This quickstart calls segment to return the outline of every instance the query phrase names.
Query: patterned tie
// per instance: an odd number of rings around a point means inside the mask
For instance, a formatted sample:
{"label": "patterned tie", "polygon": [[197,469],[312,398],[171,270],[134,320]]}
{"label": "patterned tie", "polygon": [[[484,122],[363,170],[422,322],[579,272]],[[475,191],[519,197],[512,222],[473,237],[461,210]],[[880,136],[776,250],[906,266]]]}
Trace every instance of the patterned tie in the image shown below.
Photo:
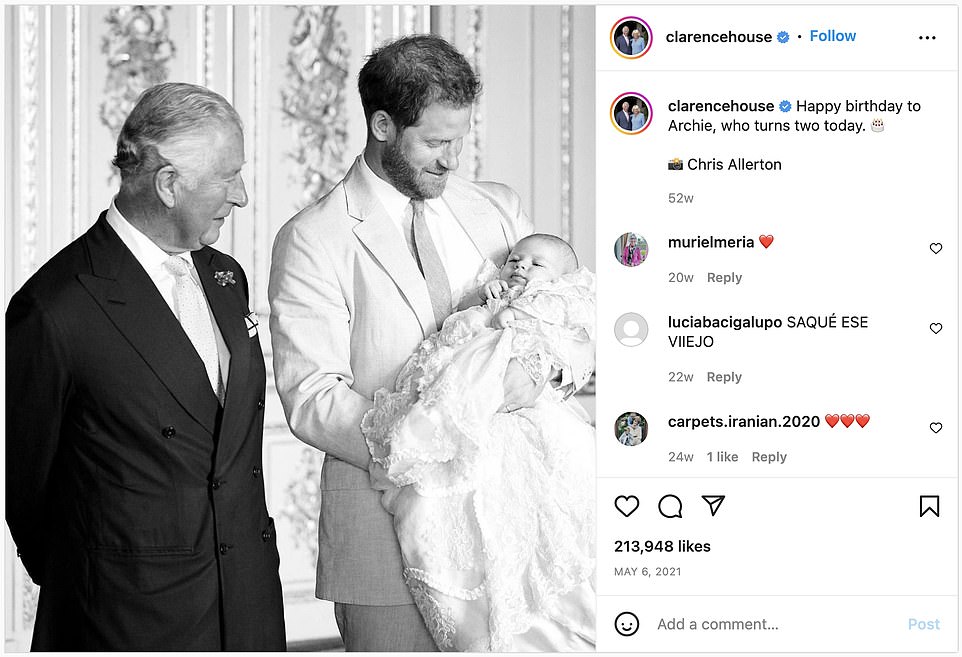
{"label": "patterned tie", "polygon": [[452,308],[451,290],[448,278],[426,223],[424,213],[424,201],[412,199],[410,203],[412,219],[411,231],[414,255],[420,270],[425,279],[427,286],[438,329],[451,312]]}
{"label": "patterned tie", "polygon": [[170,256],[164,263],[165,268],[175,277],[174,295],[178,318],[184,330],[204,364],[211,386],[219,401],[223,404],[224,394],[215,335],[209,314],[203,296],[203,292],[190,274],[191,263],[178,256]]}

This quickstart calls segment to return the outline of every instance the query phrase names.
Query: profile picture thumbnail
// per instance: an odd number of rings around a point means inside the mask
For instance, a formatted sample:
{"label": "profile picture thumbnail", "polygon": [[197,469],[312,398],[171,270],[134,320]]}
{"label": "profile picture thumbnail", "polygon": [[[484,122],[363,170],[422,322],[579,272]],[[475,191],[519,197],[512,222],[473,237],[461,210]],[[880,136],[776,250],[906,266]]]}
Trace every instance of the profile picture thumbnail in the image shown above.
{"label": "profile picture thumbnail", "polygon": [[651,105],[647,98],[636,92],[628,92],[618,96],[612,104],[610,110],[612,122],[616,129],[623,134],[640,134],[650,125],[652,112]]}
{"label": "profile picture thumbnail", "polygon": [[639,236],[632,232],[622,234],[617,240],[614,245],[614,254],[619,263],[628,267],[634,267],[639,265],[645,261],[648,255],[648,244],[644,237]]}
{"label": "profile picture thumbnail", "polygon": [[615,423],[615,438],[622,444],[628,446],[636,446],[641,444],[647,439],[648,431],[648,424],[645,418],[639,413],[631,411],[622,414],[618,417]]}
{"label": "profile picture thumbnail", "polygon": [[636,347],[642,344],[647,338],[649,329],[647,322],[643,316],[634,312],[628,312],[621,315],[614,324],[614,334],[619,343],[626,347]]}
{"label": "profile picture thumbnail", "polygon": [[651,46],[651,28],[642,18],[634,16],[628,16],[618,20],[612,27],[610,35],[611,46],[619,56],[629,59],[638,59],[647,53]]}

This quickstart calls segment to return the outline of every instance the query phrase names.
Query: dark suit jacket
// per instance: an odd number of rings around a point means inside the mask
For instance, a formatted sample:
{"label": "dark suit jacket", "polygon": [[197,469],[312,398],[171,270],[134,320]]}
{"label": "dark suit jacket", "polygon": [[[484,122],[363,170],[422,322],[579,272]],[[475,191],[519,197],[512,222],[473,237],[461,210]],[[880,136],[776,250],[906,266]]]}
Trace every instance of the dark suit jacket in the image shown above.
{"label": "dark suit jacket", "polygon": [[[244,321],[248,311],[246,277],[235,260],[208,247],[192,254],[209,303],[231,354],[224,409],[217,402],[199,356],[150,278],[102,216],[90,230],[51,259],[13,297],[6,313],[7,367],[6,507],[8,524],[28,573],[41,588],[33,641],[35,650],[284,650],[285,634],[274,525],[266,510],[262,466],[262,438],[265,372],[258,336],[250,337]],[[221,287],[214,279],[214,271],[232,271],[237,283]]]}
{"label": "dark suit jacket", "polygon": [[625,130],[631,131],[632,130],[630,114],[626,115],[624,111],[618,108],[616,115],[616,121],[618,126]]}
{"label": "dark suit jacket", "polygon": [[624,37],[622,34],[618,34],[615,39],[615,43],[618,50],[627,55],[631,55],[632,51],[630,41],[629,39]]}

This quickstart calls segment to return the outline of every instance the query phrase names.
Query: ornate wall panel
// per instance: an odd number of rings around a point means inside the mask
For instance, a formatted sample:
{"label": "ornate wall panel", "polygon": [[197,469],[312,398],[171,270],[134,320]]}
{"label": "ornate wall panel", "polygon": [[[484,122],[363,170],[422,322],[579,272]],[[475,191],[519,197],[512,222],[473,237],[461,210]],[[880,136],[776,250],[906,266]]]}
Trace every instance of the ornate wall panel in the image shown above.
{"label": "ornate wall panel", "polygon": [[110,8],[106,19],[107,33],[103,39],[102,52],[106,56],[109,72],[100,106],[100,117],[114,138],[119,134],[121,126],[141,93],[151,86],[167,81],[169,73],[168,62],[176,55],[176,49],[169,33],[169,6],[126,6]]}
{"label": "ornate wall panel", "polygon": [[559,54],[560,62],[559,101],[559,126],[560,130],[559,141],[560,156],[559,195],[561,228],[559,233],[563,239],[570,240],[572,235],[571,188],[572,105],[571,88],[571,49],[573,45],[573,38],[571,16],[573,9],[569,6],[562,6],[560,10],[560,40],[561,50]]}
{"label": "ornate wall panel", "polygon": [[[217,246],[235,256],[249,274],[253,308],[261,317],[261,343],[268,361],[269,390],[274,390],[266,292],[273,236],[289,217],[336,182],[364,147],[365,127],[355,80],[366,55],[385,39],[415,32],[434,31],[454,42],[481,73],[484,89],[461,159],[461,175],[505,182],[518,191],[538,230],[569,236],[587,266],[594,266],[593,15],[592,7],[444,5],[294,6],[202,5],[144,6],[65,5],[3,8],[4,108],[4,300],[48,258],[91,225],[117,190],[110,166],[116,132],[143,85],[165,79],[205,84],[232,101],[244,121],[247,163],[243,171],[251,203],[235,211]],[[330,604],[313,599],[319,454],[291,437],[275,393],[267,401],[264,460],[268,505],[277,522],[289,640],[330,646],[336,633]],[[4,569],[5,647],[20,651],[28,647],[36,590],[16,561],[8,535]]]}
{"label": "ornate wall panel", "polygon": [[69,153],[69,171],[67,179],[69,187],[69,214],[71,225],[70,238],[74,239],[82,233],[82,225],[80,215],[80,166],[79,143],[80,130],[79,103],[81,59],[80,38],[81,12],[77,6],[68,6],[66,13],[66,26],[68,50],[67,58],[66,115],[64,123],[68,130],[66,142]]}
{"label": "ornate wall panel", "polygon": [[292,31],[287,62],[287,85],[282,91],[283,111],[291,126],[296,140],[292,157],[298,171],[298,184],[303,189],[300,201],[305,204],[330,190],[344,175],[348,158],[346,151],[347,131],[346,109],[343,92],[347,85],[348,74],[347,59],[349,53],[346,34],[341,27],[336,7],[300,7]]}
{"label": "ornate wall panel", "polygon": [[41,9],[37,7],[21,7],[18,13],[18,31],[20,74],[18,89],[19,101],[17,116],[19,140],[18,161],[19,202],[18,207],[20,222],[18,264],[20,278],[26,278],[36,269],[38,256],[40,160],[42,99],[41,94]]}

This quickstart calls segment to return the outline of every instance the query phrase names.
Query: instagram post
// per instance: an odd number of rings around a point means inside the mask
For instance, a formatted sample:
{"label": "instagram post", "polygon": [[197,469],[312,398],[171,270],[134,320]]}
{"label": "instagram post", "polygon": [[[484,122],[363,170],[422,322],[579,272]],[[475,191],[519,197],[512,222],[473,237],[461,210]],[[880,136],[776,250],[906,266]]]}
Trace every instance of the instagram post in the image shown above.
{"label": "instagram post", "polygon": [[151,5],[3,4],[3,67],[4,493],[6,523],[2,606],[5,652],[256,652],[919,655],[959,653],[959,5],[734,3],[701,4]]}

